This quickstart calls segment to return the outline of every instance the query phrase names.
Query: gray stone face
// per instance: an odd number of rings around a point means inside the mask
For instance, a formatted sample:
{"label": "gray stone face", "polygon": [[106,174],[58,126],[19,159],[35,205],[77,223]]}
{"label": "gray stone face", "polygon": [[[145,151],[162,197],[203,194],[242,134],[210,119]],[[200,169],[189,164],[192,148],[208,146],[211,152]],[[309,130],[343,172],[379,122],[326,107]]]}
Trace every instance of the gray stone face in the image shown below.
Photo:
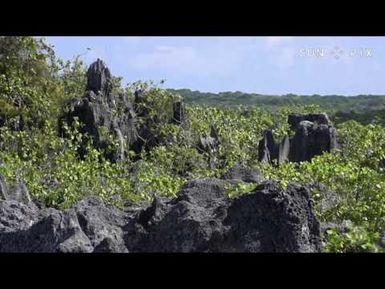
{"label": "gray stone face", "polygon": [[285,191],[275,182],[262,182],[253,192],[230,200],[226,195],[226,180],[207,178],[187,182],[177,197],[173,199],[155,198],[150,206],[131,206],[121,210],[104,204],[98,197],[88,197],[70,209],[63,211],[52,209],[39,210],[34,206],[14,201],[0,202],[0,252],[166,252],[318,252],[320,248],[320,236],[319,223],[315,217],[307,188],[290,184]]}

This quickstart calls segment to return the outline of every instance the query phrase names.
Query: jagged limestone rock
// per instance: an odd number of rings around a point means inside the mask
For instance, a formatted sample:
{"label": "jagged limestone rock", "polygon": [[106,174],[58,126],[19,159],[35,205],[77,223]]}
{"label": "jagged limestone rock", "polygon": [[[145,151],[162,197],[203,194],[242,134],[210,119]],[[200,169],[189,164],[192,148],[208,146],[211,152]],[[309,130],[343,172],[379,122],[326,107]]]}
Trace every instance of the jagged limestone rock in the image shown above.
{"label": "jagged limestone rock", "polygon": [[71,208],[63,211],[50,208],[40,210],[35,207],[14,201],[0,202],[0,252],[146,252],[320,252],[320,225],[315,216],[308,187],[289,184],[286,190],[275,182],[269,181],[261,183],[251,192],[233,199],[228,198],[226,192],[226,180],[208,178],[188,181],[175,199],[155,198],[151,205],[131,205],[123,210],[105,205],[98,197],[88,197]]}

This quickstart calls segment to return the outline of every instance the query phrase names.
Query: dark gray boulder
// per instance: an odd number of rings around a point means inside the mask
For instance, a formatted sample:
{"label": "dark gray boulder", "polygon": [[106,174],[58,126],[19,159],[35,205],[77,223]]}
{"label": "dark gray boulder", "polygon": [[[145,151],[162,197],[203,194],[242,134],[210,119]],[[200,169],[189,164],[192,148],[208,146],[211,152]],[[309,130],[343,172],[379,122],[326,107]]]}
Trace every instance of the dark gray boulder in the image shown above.
{"label": "dark gray boulder", "polygon": [[291,184],[284,190],[275,182],[268,181],[260,185],[251,193],[240,197],[234,200],[229,208],[224,224],[234,229],[228,231],[226,238],[226,251],[237,252],[315,252],[319,251],[321,247],[320,232],[320,225],[314,214],[309,192],[307,188]]}

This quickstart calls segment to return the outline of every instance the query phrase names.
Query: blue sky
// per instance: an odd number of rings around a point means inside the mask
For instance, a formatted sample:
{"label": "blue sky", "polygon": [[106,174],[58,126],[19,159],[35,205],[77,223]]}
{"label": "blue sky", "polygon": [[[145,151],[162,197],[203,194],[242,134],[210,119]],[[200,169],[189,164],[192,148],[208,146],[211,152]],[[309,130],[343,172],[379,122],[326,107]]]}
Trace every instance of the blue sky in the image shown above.
{"label": "blue sky", "polygon": [[89,64],[98,58],[103,59],[114,75],[123,77],[124,83],[140,80],[166,81],[163,87],[178,88],[187,88],[206,92],[237,91],[279,95],[290,93],[301,94],[318,94],[322,95],[335,94],[347,95],[370,94],[385,94],[385,37],[47,37],[48,42],[54,45],[57,55],[64,59],[70,59],[80,54],[85,63]]}

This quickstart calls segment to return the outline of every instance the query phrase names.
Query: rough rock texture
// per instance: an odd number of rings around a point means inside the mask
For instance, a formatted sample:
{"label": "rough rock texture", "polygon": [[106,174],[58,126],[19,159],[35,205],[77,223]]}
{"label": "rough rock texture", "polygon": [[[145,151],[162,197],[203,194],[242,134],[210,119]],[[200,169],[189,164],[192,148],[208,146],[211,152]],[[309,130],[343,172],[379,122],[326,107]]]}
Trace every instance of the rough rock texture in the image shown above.
{"label": "rough rock texture", "polygon": [[277,160],[278,164],[288,161],[294,162],[309,161],[315,156],[320,155],[324,152],[329,152],[337,147],[337,141],[336,130],[331,124],[330,120],[326,114],[310,114],[304,115],[292,114],[288,116],[288,121],[291,130],[295,132],[294,138],[290,138],[287,134],[278,145],[275,141],[271,130],[264,131],[262,139],[259,143],[258,148],[259,156],[258,158],[260,162],[272,163],[273,160]]}
{"label": "rough rock texture", "polygon": [[92,245],[97,252],[127,252],[123,239],[123,232],[121,228],[125,225],[125,213],[113,207],[108,207],[98,198],[90,197],[77,204],[74,208],[80,225],[83,231],[88,237]]}
{"label": "rough rock texture", "polygon": [[208,153],[209,157],[209,167],[211,168],[215,168],[216,160],[216,151],[218,147],[220,144],[220,140],[216,129],[214,125],[211,125],[211,131],[209,136],[205,135],[205,136],[200,137],[198,144],[198,151],[202,153],[203,152],[204,152]]}
{"label": "rough rock texture", "polygon": [[31,203],[27,204],[10,200],[0,202],[0,252],[318,252],[320,248],[320,225],[315,217],[308,188],[290,184],[285,191],[275,182],[262,182],[253,192],[230,200],[226,195],[226,180],[209,178],[189,181],[182,189],[177,198],[171,199],[155,198],[150,206],[132,205],[123,210],[107,206],[97,197],[88,197],[70,209],[62,211],[50,208],[40,210]]}
{"label": "rough rock texture", "polygon": [[307,188],[291,184],[286,190],[282,190],[275,182],[267,182],[258,186],[254,192],[234,200],[228,210],[228,215],[225,220],[224,224],[236,229],[231,230],[227,235],[228,251],[237,252],[313,252],[320,249],[320,225],[312,210],[312,205]]}

